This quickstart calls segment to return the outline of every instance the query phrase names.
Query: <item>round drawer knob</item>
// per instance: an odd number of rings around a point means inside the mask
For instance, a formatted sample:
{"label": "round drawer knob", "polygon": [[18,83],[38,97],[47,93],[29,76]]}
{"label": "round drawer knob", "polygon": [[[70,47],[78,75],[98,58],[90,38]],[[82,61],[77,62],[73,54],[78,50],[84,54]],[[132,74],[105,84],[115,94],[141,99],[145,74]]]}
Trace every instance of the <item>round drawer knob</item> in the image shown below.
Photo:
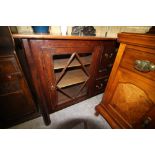
{"label": "round drawer knob", "polygon": [[104,54],[107,60],[109,57],[108,53],[107,53]]}
{"label": "round drawer knob", "polygon": [[101,82],[98,86],[97,84],[96,87],[97,89],[101,89],[103,86],[103,84]]}
{"label": "round drawer knob", "polygon": [[8,79],[12,79],[12,76],[10,75],[7,76]]}

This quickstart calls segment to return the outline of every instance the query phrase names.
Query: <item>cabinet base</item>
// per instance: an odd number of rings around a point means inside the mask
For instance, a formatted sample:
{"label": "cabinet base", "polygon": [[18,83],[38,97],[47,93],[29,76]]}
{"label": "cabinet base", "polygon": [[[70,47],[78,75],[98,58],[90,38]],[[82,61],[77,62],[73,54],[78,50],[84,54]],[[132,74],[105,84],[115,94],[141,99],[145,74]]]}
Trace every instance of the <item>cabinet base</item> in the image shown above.
{"label": "cabinet base", "polygon": [[114,120],[110,115],[106,109],[107,108],[103,105],[100,104],[95,107],[96,113],[96,114],[99,113],[109,124],[112,128],[119,129],[121,128]]}

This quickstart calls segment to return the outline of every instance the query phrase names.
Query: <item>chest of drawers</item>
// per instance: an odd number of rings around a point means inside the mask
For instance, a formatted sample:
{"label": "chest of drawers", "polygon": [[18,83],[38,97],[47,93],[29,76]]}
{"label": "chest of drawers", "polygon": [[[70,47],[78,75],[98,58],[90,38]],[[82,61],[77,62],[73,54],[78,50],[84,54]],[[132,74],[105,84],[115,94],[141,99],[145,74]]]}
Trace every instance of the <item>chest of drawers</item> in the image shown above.
{"label": "chest of drawers", "polygon": [[120,33],[118,36],[118,40],[121,42],[117,56],[109,79],[102,101],[96,108],[97,112],[99,112],[109,123],[113,128],[155,128],[155,36],[152,35],[127,33]]}

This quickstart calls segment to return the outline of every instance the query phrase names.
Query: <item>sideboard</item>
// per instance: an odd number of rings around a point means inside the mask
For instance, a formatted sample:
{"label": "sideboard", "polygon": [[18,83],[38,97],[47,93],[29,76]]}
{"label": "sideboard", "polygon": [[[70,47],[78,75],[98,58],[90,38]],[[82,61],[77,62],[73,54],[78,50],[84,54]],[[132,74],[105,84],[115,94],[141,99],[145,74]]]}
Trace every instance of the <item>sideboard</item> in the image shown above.
{"label": "sideboard", "polygon": [[[39,106],[44,119],[46,125],[50,124],[50,119],[49,114],[64,108],[96,95],[103,92],[107,83],[109,76],[117,51],[117,42],[116,38],[85,37],[75,36],[57,36],[38,34],[12,34],[16,44],[16,50],[19,60],[25,71],[27,79],[30,84]],[[25,65],[23,62],[27,64],[25,68]]]}

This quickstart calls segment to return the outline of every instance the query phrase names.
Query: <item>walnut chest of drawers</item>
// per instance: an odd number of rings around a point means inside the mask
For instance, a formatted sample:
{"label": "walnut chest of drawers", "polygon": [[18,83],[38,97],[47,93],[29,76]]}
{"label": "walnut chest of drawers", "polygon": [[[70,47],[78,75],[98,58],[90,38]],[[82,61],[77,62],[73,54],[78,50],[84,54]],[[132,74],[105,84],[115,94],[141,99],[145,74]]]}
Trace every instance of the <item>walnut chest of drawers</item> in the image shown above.
{"label": "walnut chest of drawers", "polygon": [[96,107],[97,113],[99,113],[108,121],[112,128],[155,128],[155,36],[143,34],[123,33],[118,34],[118,39],[121,43],[115,61],[105,92],[105,94],[100,104]]}

